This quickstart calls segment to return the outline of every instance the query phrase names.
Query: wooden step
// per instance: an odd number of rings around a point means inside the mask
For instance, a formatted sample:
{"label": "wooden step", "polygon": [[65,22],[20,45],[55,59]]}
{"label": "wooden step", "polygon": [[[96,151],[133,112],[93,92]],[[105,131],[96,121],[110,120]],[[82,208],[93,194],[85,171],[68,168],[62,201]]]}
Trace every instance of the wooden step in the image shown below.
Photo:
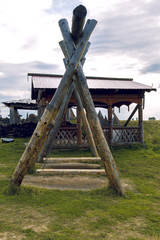
{"label": "wooden step", "polygon": [[43,158],[44,162],[47,163],[53,163],[68,162],[94,162],[101,161],[101,158],[99,157],[73,157],[75,158],[71,157],[66,157],[68,158]]}
{"label": "wooden step", "polygon": [[51,169],[97,169],[101,167],[99,164],[95,164],[83,163],[71,162],[65,163],[67,162],[63,163],[65,162],[61,163],[48,163],[44,164],[44,168]]}
{"label": "wooden step", "polygon": [[68,174],[88,174],[91,175],[89,174],[93,175],[91,174],[99,175],[103,174],[103,175],[105,174],[105,170],[103,169],[37,169],[36,172],[38,174],[50,175],[63,174],[67,175]]}

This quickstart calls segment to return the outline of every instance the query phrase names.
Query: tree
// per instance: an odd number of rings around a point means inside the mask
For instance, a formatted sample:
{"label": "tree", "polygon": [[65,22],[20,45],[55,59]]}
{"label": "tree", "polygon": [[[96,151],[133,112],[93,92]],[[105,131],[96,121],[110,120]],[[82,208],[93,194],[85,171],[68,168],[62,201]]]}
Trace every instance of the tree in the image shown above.
{"label": "tree", "polygon": [[148,120],[151,121],[156,120],[156,118],[154,117],[149,117]]}

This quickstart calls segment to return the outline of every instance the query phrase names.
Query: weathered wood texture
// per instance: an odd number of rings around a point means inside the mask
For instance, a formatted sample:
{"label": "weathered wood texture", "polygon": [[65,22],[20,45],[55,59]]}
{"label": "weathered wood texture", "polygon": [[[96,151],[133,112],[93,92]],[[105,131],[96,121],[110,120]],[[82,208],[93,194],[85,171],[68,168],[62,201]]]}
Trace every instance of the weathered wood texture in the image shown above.
{"label": "weathered wood texture", "polygon": [[92,132],[99,154],[104,164],[105,169],[110,183],[110,185],[118,194],[123,195],[123,191],[119,177],[118,171],[111,152],[105,138],[96,112],[94,108],[94,106],[87,84],[83,71],[80,71],[80,67],[79,70],[76,74],[77,80],[75,84],[76,84],[79,93],[81,97],[81,99],[86,110],[87,116]]}
{"label": "weathered wood texture", "polygon": [[[82,69],[81,64],[79,64],[78,70],[75,74],[76,78],[75,84],[84,106],[86,110],[87,116],[94,138],[99,154],[104,164],[104,167],[109,180],[110,186],[120,195],[124,195],[117,169],[112,155],[105,138],[98,118],[91,95],[89,91],[89,90],[85,76]],[[61,24],[60,26],[63,37],[65,41],[69,56],[67,57],[69,58],[71,57],[73,52],[74,52],[75,48],[73,41],[72,41],[69,29],[69,27],[67,31],[67,24],[65,24],[65,29],[64,27],[64,23],[63,25]]]}
{"label": "weathered wood texture", "polygon": [[39,174],[49,174],[53,175],[53,173],[57,175],[58,174],[68,175],[69,174],[84,174],[91,175],[89,174],[96,175],[105,175],[105,170],[103,169],[95,169],[97,170],[93,169],[38,169],[35,171]]}
{"label": "weathered wood texture", "polygon": [[49,163],[55,163],[70,162],[97,162],[101,161],[100,157],[70,157],[66,158],[65,156],[65,158],[61,157],[62,158],[44,158],[44,162]]}
{"label": "weathered wood texture", "polygon": [[[62,79],[60,84],[55,93],[51,101],[46,108],[30,140],[28,145],[21,158],[14,172],[10,182],[10,188],[17,186],[20,186],[23,179],[28,169],[34,160],[38,158],[39,153],[41,150],[46,140],[47,136],[54,124],[60,105],[68,87],[69,87],[72,81],[73,74],[77,71],[77,68],[82,57],[89,38],[94,28],[95,28],[96,22],[95,20],[90,20],[86,26],[84,30],[83,36],[80,42],[79,42],[75,51],[71,58],[69,65]],[[61,21],[63,25],[63,20],[61,20]]]}
{"label": "weathered wood texture", "polygon": [[93,137],[93,135],[91,131],[90,124],[89,126],[88,120],[86,116],[86,114],[83,107],[82,102],[76,89],[74,92],[74,93],[77,103],[77,105],[79,109],[81,116],[84,126],[87,137],[88,143],[90,147],[91,152],[93,157],[98,157],[98,153],[96,147]]}
{"label": "weathered wood texture", "polygon": [[85,22],[85,18],[87,14],[87,10],[86,9],[83,5],[80,5],[74,9],[73,13],[72,22],[72,26],[71,31],[72,37],[75,43],[77,43],[79,39],[82,35],[83,31],[83,27]]}

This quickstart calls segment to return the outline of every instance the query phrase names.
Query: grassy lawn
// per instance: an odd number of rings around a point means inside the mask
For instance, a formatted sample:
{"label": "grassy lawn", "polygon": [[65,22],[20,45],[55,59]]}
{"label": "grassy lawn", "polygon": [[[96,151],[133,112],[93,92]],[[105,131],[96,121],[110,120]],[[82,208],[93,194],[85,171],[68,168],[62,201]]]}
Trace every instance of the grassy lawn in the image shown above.
{"label": "grassy lawn", "polygon": [[[140,240],[160,239],[160,156],[160,121],[146,121],[144,124],[145,142],[145,146],[135,145],[131,147],[112,148],[111,150],[118,168],[121,180],[126,190],[126,198],[118,197],[105,188],[90,191],[58,190],[49,190],[30,187],[21,187],[21,190],[15,195],[7,195],[6,190],[15,167],[24,150],[24,143],[27,139],[15,139],[15,143],[5,144],[0,143],[0,239],[17,239],[68,240],[95,240],[107,239]],[[89,150],[83,152],[79,151],[69,151],[65,152],[55,151],[55,156],[90,156]]]}

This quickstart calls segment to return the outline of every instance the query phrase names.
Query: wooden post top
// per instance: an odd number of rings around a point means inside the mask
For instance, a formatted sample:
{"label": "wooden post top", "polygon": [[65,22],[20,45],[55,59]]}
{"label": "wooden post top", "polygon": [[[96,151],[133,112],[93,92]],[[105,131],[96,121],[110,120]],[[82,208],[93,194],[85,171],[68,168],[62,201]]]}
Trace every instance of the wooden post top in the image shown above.
{"label": "wooden post top", "polygon": [[85,18],[87,14],[87,10],[86,9],[83,5],[80,5],[76,7],[73,11],[72,23],[71,32],[72,37],[74,42],[77,43],[83,32],[83,27],[85,22]]}

